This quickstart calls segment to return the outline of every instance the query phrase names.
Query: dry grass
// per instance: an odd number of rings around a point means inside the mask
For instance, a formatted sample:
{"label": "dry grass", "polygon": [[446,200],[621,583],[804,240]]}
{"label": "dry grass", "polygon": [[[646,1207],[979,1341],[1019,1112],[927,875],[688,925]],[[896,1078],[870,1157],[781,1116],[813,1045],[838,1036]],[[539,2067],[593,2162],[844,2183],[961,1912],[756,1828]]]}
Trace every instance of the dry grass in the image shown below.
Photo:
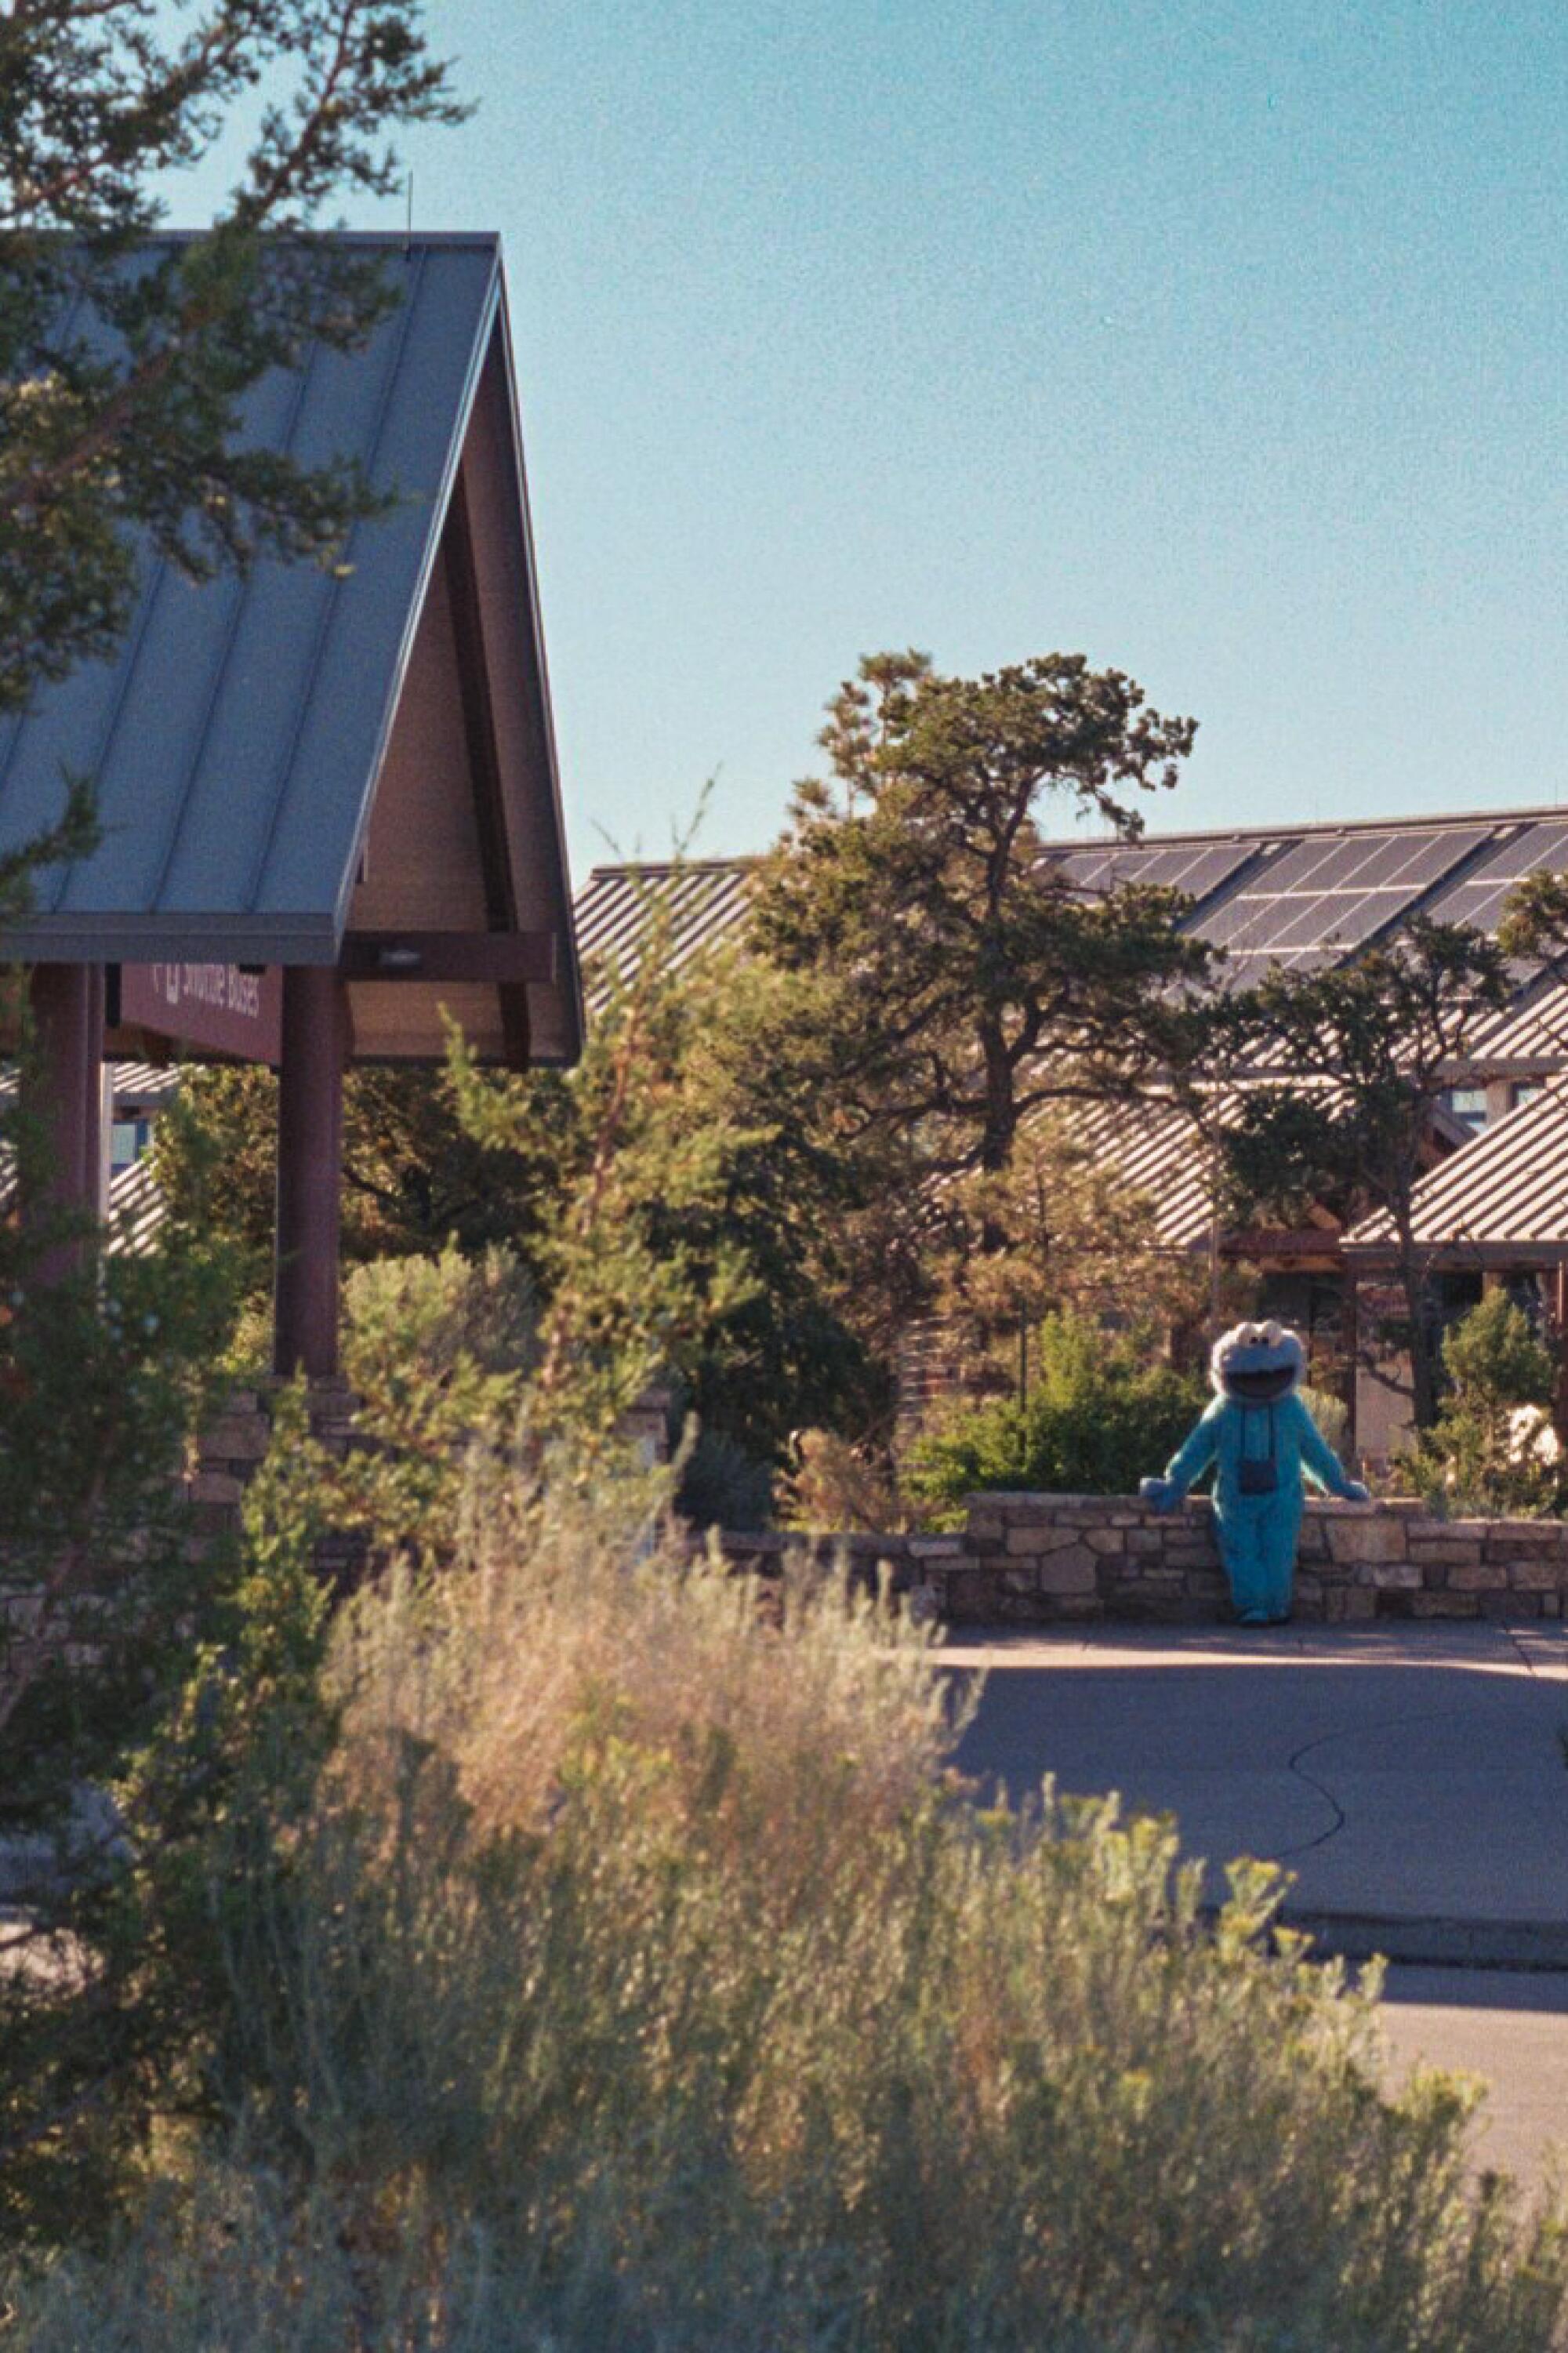
{"label": "dry grass", "polygon": [[[927,1635],[798,1571],[779,1628],[716,1566],[686,1572],[592,1511],[526,1509],[492,1483],[473,1514],[465,1567],[436,1588],[398,1581],[358,1609],[333,1656],[344,1731],[313,1818],[286,1869],[255,1872],[228,1953],[252,2092],[245,2116],[162,2191],[113,2263],[66,2265],[23,2298],[11,2341],[31,2352],[210,2353],[262,2344],[279,2353],[1542,2353],[1563,2343],[1566,2258],[1556,2221],[1521,2219],[1500,2189],[1468,2186],[1467,2095],[1430,2076],[1392,2104],[1378,2092],[1373,2004],[1260,1936],[1276,1892],[1267,1873],[1243,1871],[1217,1937],[1202,1931],[1169,1827],[1047,1800],[1033,1820],[974,1814],[941,1780],[953,1724]],[[214,1858],[229,1896],[250,1867],[238,1851]]]}
{"label": "dry grass", "polygon": [[347,1700],[345,1763],[416,1738],[448,1757],[479,1836],[541,1830],[560,1804],[563,1781],[615,1748],[659,1761],[669,1774],[668,1805],[731,1854],[764,1830],[769,1870],[789,1904],[814,1873],[857,1857],[921,1800],[958,1732],[951,1692],[932,1669],[931,1637],[871,1599],[826,1588],[820,1575],[798,1561],[782,1580],[783,1628],[715,1556],[686,1568],[660,1551],[629,1566],[638,1540],[577,1506],[520,1504],[503,1485],[475,1517],[464,1575],[420,1587],[400,1578],[347,1621],[334,1661],[334,1680]]}

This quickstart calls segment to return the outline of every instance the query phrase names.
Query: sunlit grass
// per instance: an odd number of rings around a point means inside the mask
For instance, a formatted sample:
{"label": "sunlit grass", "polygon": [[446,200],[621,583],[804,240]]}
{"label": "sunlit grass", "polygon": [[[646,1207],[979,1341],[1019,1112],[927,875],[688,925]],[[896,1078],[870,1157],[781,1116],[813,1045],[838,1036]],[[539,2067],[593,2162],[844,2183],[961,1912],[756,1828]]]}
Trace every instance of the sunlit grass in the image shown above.
{"label": "sunlit grass", "polygon": [[68,2263],[22,2293],[8,2341],[32,2353],[400,2348],[616,2348],[1139,2353],[1227,2347],[1266,2353],[1524,2353],[1560,2343],[1566,2263],[1557,2223],[1526,2219],[1468,2173],[1468,2094],[1426,2074],[1394,2101],[1379,2089],[1373,2000],[1293,1948],[1264,1949],[1276,1883],[1253,1866],[1212,1934],[1170,1827],[1047,1798],[1030,1820],[976,1810],[943,1777],[956,1726],[930,1638],[837,1584],[792,1573],[778,1614],[716,1565],[688,1571],[584,1508],[522,1506],[498,1482],[474,1504],[464,1566],[433,1585],[395,1579],[344,1622],[331,1657],[343,1730],[288,1869],[215,1856],[234,1922],[227,1946],[246,2113],[174,2158],[112,2261]]}

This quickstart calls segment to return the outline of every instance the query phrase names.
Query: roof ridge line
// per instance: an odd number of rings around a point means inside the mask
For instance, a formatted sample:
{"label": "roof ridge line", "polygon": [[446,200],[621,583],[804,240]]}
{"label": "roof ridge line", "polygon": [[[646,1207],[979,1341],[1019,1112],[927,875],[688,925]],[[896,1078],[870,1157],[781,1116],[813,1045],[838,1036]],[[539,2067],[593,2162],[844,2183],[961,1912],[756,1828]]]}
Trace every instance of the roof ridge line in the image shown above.
{"label": "roof ridge line", "polygon": [[1393,830],[1441,830],[1480,824],[1492,827],[1554,820],[1568,825],[1568,800],[1544,804],[1519,805],[1495,809],[1479,808],[1302,822],[1287,819],[1249,825],[1194,828],[1182,830],[1146,829],[1132,837],[1112,833],[1053,837],[1042,839],[1040,848],[1048,851],[1078,851],[1120,848],[1132,849],[1163,845],[1227,840],[1290,840]]}
{"label": "roof ridge line", "polygon": [[[1130,850],[1197,843],[1233,841],[1259,846],[1387,831],[1442,831],[1482,825],[1496,828],[1556,820],[1568,827],[1568,800],[1542,804],[1517,805],[1492,810],[1482,808],[1302,822],[1286,819],[1260,824],[1146,830],[1133,837],[1111,833],[1044,837],[1039,845],[1041,851],[1058,853],[1121,849]],[[663,872],[677,869],[734,870],[759,862],[771,853],[765,849],[713,854],[699,858],[613,860],[589,868],[588,879],[600,874]]]}

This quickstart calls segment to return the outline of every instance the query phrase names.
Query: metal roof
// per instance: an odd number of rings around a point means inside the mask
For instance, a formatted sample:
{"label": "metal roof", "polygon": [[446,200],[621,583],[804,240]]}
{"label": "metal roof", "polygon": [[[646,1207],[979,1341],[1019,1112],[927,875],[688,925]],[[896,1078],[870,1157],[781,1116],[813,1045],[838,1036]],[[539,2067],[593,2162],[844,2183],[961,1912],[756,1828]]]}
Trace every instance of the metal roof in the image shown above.
{"label": "metal roof", "polygon": [[[1048,844],[1078,886],[1096,891],[1126,880],[1183,888],[1195,902],[1188,924],[1200,935],[1228,944],[1245,978],[1269,963],[1317,965],[1392,934],[1414,913],[1494,926],[1509,884],[1538,868],[1568,865],[1568,812],[1524,809],[1488,815],[1148,838],[1137,843]],[[1435,1131],[1456,1150],[1419,1187],[1421,1244],[1477,1261],[1568,1257],[1568,1075],[1477,1137],[1433,1110]],[[1160,1101],[1083,1108],[1068,1116],[1068,1134],[1147,1200],[1160,1246],[1188,1250],[1207,1243],[1214,1212],[1205,1155],[1186,1117]],[[595,869],[578,904],[583,946],[633,959],[650,894],[675,875],[674,917],[679,961],[744,926],[753,860],[708,860],[684,868],[630,864]],[[1510,1008],[1477,1027],[1470,1052],[1454,1075],[1544,1077],[1568,1069],[1568,984],[1534,976]],[[1387,1232],[1375,1218],[1356,1228],[1347,1243],[1365,1256],[1387,1255]]]}
{"label": "metal roof", "polygon": [[[1125,1189],[1142,1198],[1151,1218],[1156,1247],[1188,1251],[1209,1245],[1215,1217],[1215,1170],[1209,1148],[1185,1113],[1168,1100],[1155,1096],[1127,1103],[1058,1106],[1066,1142],[1082,1150]],[[1209,1110],[1222,1127],[1235,1126],[1250,1086],[1211,1090]],[[1308,1092],[1331,1104],[1341,1092],[1332,1081],[1314,1080],[1296,1083],[1293,1092]],[[1329,1224],[1321,1229],[1324,1251],[1337,1248],[1340,1229]],[[1460,1131],[1440,1117],[1436,1124],[1446,1141],[1456,1141]]]}
{"label": "metal roof", "polygon": [[150,1155],[144,1155],[111,1176],[109,1190],[109,1219],[107,1248],[111,1254],[144,1255],[152,1250],[167,1215],[166,1204],[153,1176]]}
{"label": "metal roof", "polygon": [[[238,962],[328,964],[336,961],[376,788],[482,374],[498,348],[510,395],[511,367],[499,239],[490,234],[347,238],[383,258],[396,305],[359,353],[311,349],[294,371],[273,370],[254,390],[244,413],[245,436],[307,464],[353,459],[395,504],[352,533],[342,575],[310,565],[258,562],[248,575],[195,585],[166,563],[147,561],[132,625],[113,657],[81,668],[0,732],[0,853],[28,842],[59,811],[67,767],[95,778],[103,839],[91,857],[42,877],[34,912],[7,934],[7,950],[21,960],[125,960],[221,954]],[[562,1058],[571,1059],[577,1003],[565,865],[514,406],[510,419],[526,588],[504,623],[534,671],[536,760],[555,797],[553,869],[534,889],[559,904]]]}
{"label": "metal roof", "polygon": [[1542,1077],[1568,1064],[1568,986],[1552,974],[1526,987],[1518,998],[1501,1012],[1477,1022],[1465,1060],[1466,1069],[1481,1076]]}
{"label": "metal roof", "polygon": [[669,910],[672,962],[678,969],[710,944],[740,933],[749,905],[752,860],[719,860],[616,865],[593,869],[576,902],[575,924],[580,956],[590,966],[587,1008],[597,1014],[607,997],[607,970],[612,966],[624,981],[635,976],[651,902],[660,898]]}
{"label": "metal roof", "polygon": [[[177,1097],[184,1077],[184,1067],[177,1062],[157,1065],[137,1062],[117,1061],[110,1066],[112,1100],[117,1115],[135,1111],[153,1113],[164,1109]],[[0,1069],[0,1107],[10,1107],[17,1101],[18,1079],[14,1065]]]}
{"label": "metal roof", "polygon": [[[1415,1196],[1415,1240],[1418,1249],[1437,1252],[1447,1263],[1494,1264],[1568,1261],[1568,1074],[1547,1080],[1542,1092],[1486,1129],[1422,1180]],[[1371,1259],[1387,1259],[1395,1246],[1392,1221],[1381,1212],[1362,1221],[1346,1237],[1347,1253]]]}
{"label": "metal roof", "polygon": [[1542,813],[1533,821],[1509,828],[1500,839],[1492,835],[1487,854],[1440,894],[1430,912],[1440,920],[1468,923],[1491,932],[1497,925],[1508,890],[1525,876],[1539,870],[1556,870],[1568,866],[1568,812]]}
{"label": "metal roof", "polygon": [[[1147,835],[1137,840],[1058,840],[1043,845],[1078,887],[1093,892],[1131,881],[1183,890],[1194,902],[1183,928],[1226,950],[1231,977],[1249,982],[1272,964],[1302,970],[1347,958],[1375,940],[1389,938],[1415,913],[1494,927],[1509,884],[1529,871],[1568,864],[1568,810],[1529,808],[1435,818],[1430,816],[1340,824]],[[690,934],[683,954],[744,923],[752,859],[675,865],[632,862],[595,868],[578,903],[583,945],[589,946],[589,929],[623,953],[635,943],[649,894],[674,872],[692,911],[677,923]],[[1542,1027],[1534,1018],[1519,1032],[1521,1054],[1539,1048]],[[1500,1058],[1508,1039],[1500,1019],[1489,1029],[1489,1050]]]}
{"label": "metal roof", "polygon": [[1321,835],[1310,833],[1287,843],[1216,904],[1200,912],[1190,926],[1203,938],[1226,950],[1230,976],[1249,982],[1269,965],[1307,971],[1341,959],[1397,925],[1433,889],[1491,839],[1485,829],[1472,826],[1437,828],[1393,826],[1380,831]]}
{"label": "metal roof", "polygon": [[[149,1251],[166,1218],[166,1204],[154,1178],[151,1155],[144,1152],[135,1160],[110,1174],[108,1189],[108,1219],[105,1240],[109,1252],[140,1255]],[[163,1069],[121,1063],[111,1066],[113,1114],[118,1118],[165,1110],[175,1095],[183,1073],[174,1065]],[[9,1141],[0,1147],[0,1213],[8,1212],[15,1201],[15,1148]],[[0,1070],[0,1109],[14,1111],[19,1091],[15,1067]]]}
{"label": "metal roof", "polygon": [[1178,890],[1200,903],[1212,898],[1259,854],[1257,846],[1237,838],[1222,838],[1209,841],[1198,839],[1165,843],[1156,839],[1131,846],[1109,842],[1056,856],[1076,883],[1087,892],[1132,883]]}

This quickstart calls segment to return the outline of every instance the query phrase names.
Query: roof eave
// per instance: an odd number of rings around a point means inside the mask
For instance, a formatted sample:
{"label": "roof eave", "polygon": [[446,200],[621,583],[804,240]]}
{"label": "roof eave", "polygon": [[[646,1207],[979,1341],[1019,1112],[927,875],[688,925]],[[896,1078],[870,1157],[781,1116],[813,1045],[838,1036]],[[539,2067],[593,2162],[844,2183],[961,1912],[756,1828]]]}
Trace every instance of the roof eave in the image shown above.
{"label": "roof eave", "polygon": [[397,655],[390,676],[372,760],[363,784],[353,850],[340,878],[333,913],[334,953],[347,927],[350,904],[360,863],[364,852],[374,804],[437,558],[500,301],[500,262],[499,241],[492,240],[490,277],[469,353],[461,397],[448,438],[437,495],[430,501],[426,531],[414,594],[408,601]]}
{"label": "roof eave", "polygon": [[[1415,1247],[1426,1268],[1447,1271],[1568,1265],[1568,1240],[1529,1238],[1436,1240],[1428,1237],[1416,1239]],[[1393,1271],[1399,1263],[1398,1247],[1394,1242],[1346,1242],[1342,1250],[1347,1267],[1358,1274]]]}
{"label": "roof eave", "polygon": [[0,954],[10,964],[69,963],[220,962],[245,965],[336,965],[340,956],[340,934],[331,911],[312,914],[122,915],[65,914],[58,917],[26,916],[0,934]]}
{"label": "roof eave", "polygon": [[549,671],[539,592],[536,554],[509,304],[500,238],[497,242],[497,302],[491,332],[499,334],[512,459],[516,471],[519,515],[523,540],[523,575],[527,587],[527,628],[538,685],[539,754],[549,789],[559,865],[556,881],[561,946],[553,988],[563,1015],[564,1034],[558,1048],[539,1053],[534,1059],[545,1067],[572,1067],[580,1060],[585,1039],[585,1014]]}

